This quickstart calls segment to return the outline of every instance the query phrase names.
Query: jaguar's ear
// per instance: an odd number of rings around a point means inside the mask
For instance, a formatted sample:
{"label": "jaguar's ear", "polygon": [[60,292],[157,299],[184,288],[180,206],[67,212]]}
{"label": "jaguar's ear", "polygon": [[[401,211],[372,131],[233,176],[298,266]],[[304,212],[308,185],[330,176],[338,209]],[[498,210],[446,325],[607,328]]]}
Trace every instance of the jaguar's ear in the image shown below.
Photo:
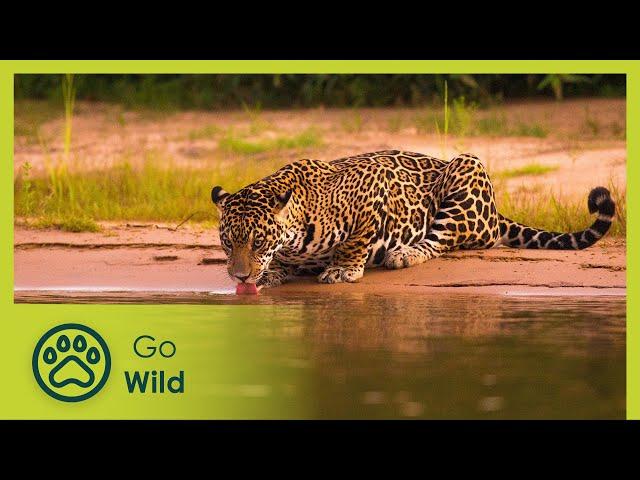
{"label": "jaguar's ear", "polygon": [[219,186],[215,186],[211,191],[211,200],[216,206],[221,213],[224,202],[229,194],[223,189]]}
{"label": "jaguar's ear", "polygon": [[277,217],[283,220],[286,219],[289,210],[288,205],[292,194],[292,190],[288,190],[283,194],[276,193],[276,198],[277,202],[274,211]]}

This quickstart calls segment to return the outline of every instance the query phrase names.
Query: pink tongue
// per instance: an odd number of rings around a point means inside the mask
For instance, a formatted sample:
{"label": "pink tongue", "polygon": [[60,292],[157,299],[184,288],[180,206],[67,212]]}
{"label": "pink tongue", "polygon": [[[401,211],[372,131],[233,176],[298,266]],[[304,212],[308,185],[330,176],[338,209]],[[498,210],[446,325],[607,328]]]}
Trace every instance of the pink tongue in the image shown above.
{"label": "pink tongue", "polygon": [[256,285],[252,283],[239,283],[236,287],[236,295],[257,295],[258,291]]}

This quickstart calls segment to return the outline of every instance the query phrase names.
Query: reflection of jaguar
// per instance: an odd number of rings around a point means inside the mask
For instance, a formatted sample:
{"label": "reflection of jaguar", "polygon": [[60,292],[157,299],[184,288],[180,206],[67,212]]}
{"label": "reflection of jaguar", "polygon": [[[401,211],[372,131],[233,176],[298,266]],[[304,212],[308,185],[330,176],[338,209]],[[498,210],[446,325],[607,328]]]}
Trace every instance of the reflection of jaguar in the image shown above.
{"label": "reflection of jaguar", "polygon": [[598,214],[590,228],[574,233],[547,232],[519,224],[504,217],[497,212],[492,184],[479,158],[469,154],[460,155],[447,162],[423,154],[393,150],[358,155],[333,161],[303,160],[285,166],[273,174],[230,195],[220,187],[214,187],[210,196],[221,212],[220,239],[228,258],[228,270],[233,280],[265,286],[280,285],[288,275],[313,271],[320,273],[318,279],[323,283],[353,282],[362,277],[365,267],[383,265],[389,268],[402,268],[418,264],[454,249],[490,248],[499,245],[521,248],[564,249],[582,249],[594,244],[610,227],[615,210],[609,191],[602,187],[592,189],[588,199],[589,212]]}

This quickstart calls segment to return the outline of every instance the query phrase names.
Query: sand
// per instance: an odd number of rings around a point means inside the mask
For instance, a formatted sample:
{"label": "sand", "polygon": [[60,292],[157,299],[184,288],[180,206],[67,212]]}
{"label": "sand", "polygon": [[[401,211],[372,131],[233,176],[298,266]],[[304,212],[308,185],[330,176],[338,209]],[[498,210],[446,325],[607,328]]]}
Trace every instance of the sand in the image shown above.
{"label": "sand", "polygon": [[[215,229],[183,228],[175,233],[148,223],[133,227],[113,223],[104,225],[101,233],[70,233],[51,230],[36,230],[16,226],[14,255],[16,299],[35,291],[53,291],[71,295],[75,292],[207,292],[234,295],[235,285],[226,274],[224,255]],[[415,267],[400,270],[372,269],[356,284],[323,285],[316,282],[314,277],[296,277],[286,284],[272,289],[263,289],[259,295],[308,294],[343,292],[392,293],[397,291],[421,293],[446,292],[509,295],[626,295],[626,248],[623,240],[605,239],[593,247],[580,251],[521,250],[501,247],[488,250],[454,252]]]}

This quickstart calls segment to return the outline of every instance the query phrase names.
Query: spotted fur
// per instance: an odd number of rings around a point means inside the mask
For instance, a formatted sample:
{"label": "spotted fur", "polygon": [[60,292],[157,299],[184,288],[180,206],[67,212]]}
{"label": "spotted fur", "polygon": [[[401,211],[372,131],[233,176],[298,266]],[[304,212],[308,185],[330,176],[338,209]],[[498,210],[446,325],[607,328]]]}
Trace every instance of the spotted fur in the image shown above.
{"label": "spotted fur", "polygon": [[228,258],[228,272],[234,280],[265,286],[280,285],[290,275],[315,272],[322,283],[354,282],[363,276],[365,267],[383,266],[395,269],[416,265],[455,249],[483,249],[503,245],[519,248],[564,249],[581,249],[592,245],[609,230],[615,211],[615,205],[608,190],[600,186],[592,190],[588,199],[589,212],[598,214],[595,222],[587,229],[573,233],[550,232],[525,226],[506,218],[497,212],[493,187],[480,160],[472,154],[463,154],[447,161],[417,153],[392,150],[363,154],[331,161],[303,160],[285,166],[273,174],[230,195],[220,187],[214,187],[210,196],[221,212],[220,239]]}

